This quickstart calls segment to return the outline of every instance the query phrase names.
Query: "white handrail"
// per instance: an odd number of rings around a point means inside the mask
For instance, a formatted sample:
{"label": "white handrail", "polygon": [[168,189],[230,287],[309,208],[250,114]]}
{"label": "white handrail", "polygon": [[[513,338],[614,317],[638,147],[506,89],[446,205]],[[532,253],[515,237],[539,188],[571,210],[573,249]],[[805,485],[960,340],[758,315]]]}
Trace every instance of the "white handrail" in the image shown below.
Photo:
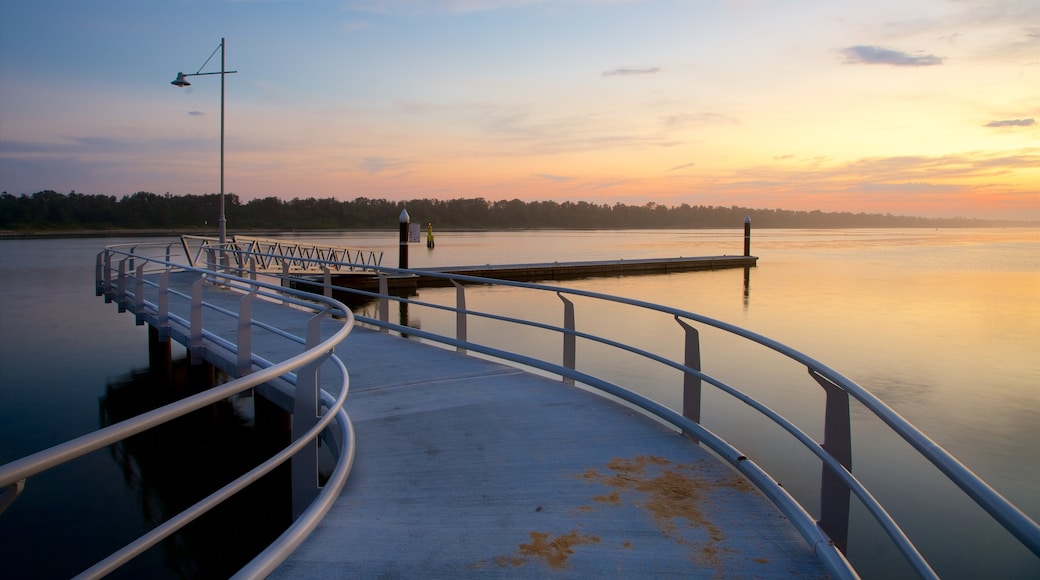
{"label": "white handrail", "polygon": [[[96,577],[110,572],[244,488],[309,445],[314,445],[332,421],[336,422],[339,435],[339,456],[333,474],[300,518],[267,549],[265,558],[256,560],[266,569],[277,565],[311,532],[342,488],[352,465],[355,446],[352,426],[342,407],[349,389],[349,376],[341,360],[331,353],[353,328],[354,319],[349,309],[336,300],[216,272],[188,267],[170,262],[170,244],[136,244],[127,250],[113,245],[98,255],[96,273],[98,294],[118,303],[122,310],[130,306],[140,321],[145,316],[141,309],[151,310],[157,324],[174,323],[188,326],[185,336],[195,335],[200,340],[229,346],[200,326],[201,317],[190,316],[200,328],[192,328],[189,320],[159,310],[168,308],[145,300],[143,275],[147,265],[161,270],[163,281],[170,269],[196,273],[229,289],[235,287],[281,296],[297,305],[324,311],[334,311],[342,317],[342,324],[327,338],[311,342],[303,352],[274,364],[262,364],[259,369],[229,382],[12,462],[0,466],[0,490],[13,490],[0,496],[5,506],[16,499],[27,479],[42,472],[257,386],[282,378],[295,385],[293,371],[326,359],[331,360],[340,373],[339,396],[334,399],[322,390],[319,394],[326,411],[310,428],[272,458],[159,526],[84,572],[84,577]],[[171,297],[191,298],[161,288],[159,303]],[[164,247],[163,257],[149,257],[140,251]],[[113,256],[119,256],[117,279],[112,281]],[[294,340],[299,339],[280,331],[281,336]],[[234,317],[235,313],[222,310],[223,314]],[[127,284],[127,278],[133,278],[133,286]]]}
{"label": "white handrail", "polygon": [[[821,377],[858,401],[929,462],[936,466],[945,476],[1035,555],[1040,556],[1040,526],[1033,520],[935,442],[862,386],[813,358],[767,337],[728,323],[690,312],[644,301],[571,288],[420,270],[407,270],[379,267],[381,278],[388,274],[418,274],[445,279],[460,288],[467,284],[514,287],[554,293],[561,297],[574,296],[622,304],[669,315],[713,327],[774,351],[806,367],[812,376]],[[480,345],[469,340],[460,340],[418,329],[390,323],[386,314],[391,310],[385,306],[387,300],[456,313],[457,336],[465,336],[465,320],[468,315],[554,331],[565,337],[565,346],[575,337],[626,350],[697,377],[744,402],[789,432],[795,439],[820,458],[825,469],[835,474],[864,504],[907,561],[922,578],[935,577],[935,572],[894,520],[858,479],[826,450],[779,414],[730,386],[680,362],[674,362],[630,346],[575,330],[571,321],[559,326],[467,309],[461,289],[455,308],[391,295],[382,286],[378,293],[337,287],[338,291],[369,297],[382,303],[379,318],[356,317],[360,321],[385,330],[390,330],[454,347],[461,352],[473,351],[534,368],[550,371],[568,380],[577,380],[609,392],[618,389],[626,394],[611,393],[631,401],[641,401],[623,388],[573,370],[565,352],[562,365]],[[659,416],[669,415],[655,404],[647,406],[636,404]],[[323,284],[301,277],[297,282],[301,285],[313,285],[321,293]]]}

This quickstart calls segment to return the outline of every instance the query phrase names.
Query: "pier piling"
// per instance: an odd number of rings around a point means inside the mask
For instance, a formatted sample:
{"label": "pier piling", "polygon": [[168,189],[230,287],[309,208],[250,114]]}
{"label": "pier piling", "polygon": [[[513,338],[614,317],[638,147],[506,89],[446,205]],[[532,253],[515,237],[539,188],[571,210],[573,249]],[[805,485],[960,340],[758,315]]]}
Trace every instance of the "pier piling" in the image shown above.
{"label": "pier piling", "polygon": [[744,257],[751,257],[750,249],[751,239],[751,220],[750,215],[746,215],[744,222]]}
{"label": "pier piling", "polygon": [[404,269],[408,269],[408,233],[410,217],[406,210],[403,208],[399,218],[399,268]]}

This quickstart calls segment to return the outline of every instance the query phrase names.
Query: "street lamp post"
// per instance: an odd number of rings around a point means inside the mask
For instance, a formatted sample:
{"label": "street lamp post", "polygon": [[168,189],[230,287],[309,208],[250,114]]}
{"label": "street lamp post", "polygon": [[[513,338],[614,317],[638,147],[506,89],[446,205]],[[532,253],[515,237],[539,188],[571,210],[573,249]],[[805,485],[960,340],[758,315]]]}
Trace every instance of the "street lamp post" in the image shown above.
{"label": "street lamp post", "polygon": [[[225,75],[237,73],[237,71],[226,71],[225,66],[225,39],[222,38],[219,45],[196,73],[188,73],[178,72],[175,80],[170,83],[178,87],[186,87],[191,85],[185,78],[193,76],[221,75],[220,130],[220,181],[219,204],[218,237],[222,255],[226,241],[225,193],[224,188],[224,131],[225,109]],[[218,49],[221,54],[221,67],[219,72],[201,72],[217,52]]]}

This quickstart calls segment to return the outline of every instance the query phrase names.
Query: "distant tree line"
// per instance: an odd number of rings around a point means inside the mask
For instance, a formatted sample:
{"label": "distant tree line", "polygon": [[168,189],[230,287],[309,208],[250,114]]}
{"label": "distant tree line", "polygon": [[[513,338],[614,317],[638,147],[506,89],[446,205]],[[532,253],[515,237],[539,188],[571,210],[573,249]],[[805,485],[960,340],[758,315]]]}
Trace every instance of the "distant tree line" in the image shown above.
{"label": "distant tree line", "polygon": [[[235,230],[396,229],[401,209],[407,209],[413,223],[432,223],[441,229],[562,228],[589,229],[684,228],[741,228],[746,214],[751,216],[755,228],[950,227],[962,227],[1024,224],[960,218],[940,219],[881,214],[763,209],[683,204],[671,207],[654,203],[635,205],[573,202],[467,199],[418,199],[398,202],[360,197],[350,201],[312,198],[285,200],[273,196],[242,203],[236,194],[225,195],[225,213],[229,227]],[[122,197],[43,191],[30,195],[0,194],[0,230],[95,230],[118,229],[215,230],[219,213],[219,194],[159,195],[143,191]]]}

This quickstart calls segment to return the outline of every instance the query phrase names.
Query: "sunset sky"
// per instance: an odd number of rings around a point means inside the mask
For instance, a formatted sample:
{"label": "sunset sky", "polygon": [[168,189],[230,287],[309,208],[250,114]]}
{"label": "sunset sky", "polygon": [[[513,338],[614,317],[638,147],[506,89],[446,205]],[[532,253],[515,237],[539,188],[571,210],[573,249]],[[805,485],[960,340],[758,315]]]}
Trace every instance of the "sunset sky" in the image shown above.
{"label": "sunset sky", "polygon": [[0,2],[0,189],[14,195],[49,190],[121,196],[139,191],[201,194],[219,191],[220,76],[189,77],[191,88],[170,86],[177,72],[220,71],[220,53],[200,69],[226,36],[226,96],[225,190],[242,198],[469,198],[677,204],[1040,220],[1040,3],[1035,0],[683,0],[38,0]]}

